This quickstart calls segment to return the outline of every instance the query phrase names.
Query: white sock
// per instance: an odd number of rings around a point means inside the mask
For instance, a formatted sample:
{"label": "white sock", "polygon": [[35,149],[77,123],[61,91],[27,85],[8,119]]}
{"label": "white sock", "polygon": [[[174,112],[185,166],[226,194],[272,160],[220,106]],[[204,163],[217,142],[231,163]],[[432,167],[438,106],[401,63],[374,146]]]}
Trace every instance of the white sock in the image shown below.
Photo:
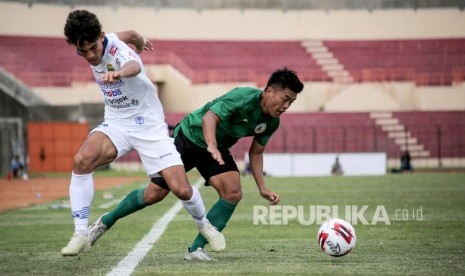
{"label": "white sock", "polygon": [[73,171],[69,189],[71,210],[74,220],[75,230],[81,234],[87,236],[88,221],[89,221],[90,206],[93,198],[94,190],[93,176],[91,172],[90,174],[76,175]]}
{"label": "white sock", "polygon": [[204,226],[206,222],[206,218],[205,207],[201,196],[197,188],[196,187],[192,187],[193,194],[192,195],[191,199],[185,201],[181,201],[184,207],[187,211],[193,218],[197,225],[198,229],[202,229]]}

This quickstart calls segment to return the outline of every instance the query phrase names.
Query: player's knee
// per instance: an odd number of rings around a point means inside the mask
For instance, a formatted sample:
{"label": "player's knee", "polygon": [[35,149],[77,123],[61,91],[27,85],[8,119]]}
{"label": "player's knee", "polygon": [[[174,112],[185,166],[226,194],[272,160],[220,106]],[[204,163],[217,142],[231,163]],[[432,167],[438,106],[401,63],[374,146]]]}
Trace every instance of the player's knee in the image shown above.
{"label": "player's knee", "polygon": [[149,205],[155,204],[156,203],[160,201],[159,198],[159,196],[152,190],[147,188],[144,193],[144,198],[143,196],[144,204]]}
{"label": "player's knee", "polygon": [[222,198],[228,201],[233,202],[237,204],[242,198],[242,190],[238,189],[240,190],[235,190],[227,193],[223,195],[222,194]]}
{"label": "player's knee", "polygon": [[166,195],[167,195],[169,191],[158,191],[151,189],[146,189],[144,193],[144,203],[147,205],[152,205],[159,202],[163,200]]}
{"label": "player's knee", "polygon": [[183,200],[187,200],[191,199],[192,195],[192,193],[191,186],[188,184],[183,185],[181,184],[177,184],[179,185],[174,185],[174,187],[170,187],[171,191],[174,194],[180,199]]}
{"label": "player's knee", "polygon": [[75,173],[89,173],[93,171],[92,162],[91,158],[87,157],[84,155],[80,153],[77,153],[74,158],[74,169]]}

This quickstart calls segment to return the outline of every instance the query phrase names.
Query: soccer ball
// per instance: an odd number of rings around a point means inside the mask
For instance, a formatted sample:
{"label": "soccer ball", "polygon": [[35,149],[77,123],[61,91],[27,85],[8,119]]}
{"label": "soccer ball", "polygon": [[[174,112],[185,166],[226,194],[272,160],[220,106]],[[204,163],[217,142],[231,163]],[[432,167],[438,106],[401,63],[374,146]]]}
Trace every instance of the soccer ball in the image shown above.
{"label": "soccer ball", "polygon": [[354,248],[356,242],[356,238],[355,231],[352,225],[346,221],[338,218],[333,218],[323,224],[319,229],[317,239],[318,239],[318,243],[323,252],[330,256],[337,257],[345,256],[347,254]]}

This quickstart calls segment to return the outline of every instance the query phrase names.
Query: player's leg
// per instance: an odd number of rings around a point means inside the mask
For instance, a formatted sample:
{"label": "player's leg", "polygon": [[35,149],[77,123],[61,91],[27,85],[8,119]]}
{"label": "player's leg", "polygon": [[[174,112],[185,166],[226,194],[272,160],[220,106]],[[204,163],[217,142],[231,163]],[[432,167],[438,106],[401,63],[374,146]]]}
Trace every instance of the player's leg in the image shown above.
{"label": "player's leg", "polygon": [[177,196],[181,201],[184,207],[192,217],[196,223],[201,235],[210,243],[212,249],[217,252],[223,251],[225,248],[225,240],[223,235],[215,228],[211,224],[206,218],[206,214],[204,204],[201,196],[197,188],[191,186],[189,183],[183,166],[171,166],[161,171],[161,175],[166,182],[171,192]]}
{"label": "player's leg", "polygon": [[[210,177],[209,184],[215,188],[220,196],[218,200],[210,209],[207,215],[207,219],[220,231],[223,231],[231,217],[237,205],[242,197],[242,193],[240,181],[240,176],[238,171],[230,171]],[[204,249],[208,241],[200,235],[198,235],[189,248],[189,252],[196,252],[199,248]]]}
{"label": "player's leg", "polygon": [[[111,132],[110,128],[106,129],[105,135],[97,126],[91,133],[85,141],[76,155],[74,159],[74,165],[71,178],[69,191],[70,195],[71,212],[74,219],[75,231],[73,236],[67,246],[62,249],[61,254],[65,256],[73,256],[89,249],[90,245],[88,238],[88,232],[87,228],[91,202],[93,198],[94,189],[92,173],[95,168],[101,165],[109,163],[117,157],[118,150],[109,137]],[[112,134],[116,139],[118,135]]]}
{"label": "player's leg", "polygon": [[[221,198],[213,206],[207,214],[207,218],[211,223],[215,227],[220,231],[223,229],[233,213],[237,203],[242,197],[242,193],[240,185],[240,180],[239,171],[232,156],[228,150],[221,150],[225,165],[220,165],[214,160],[209,152],[205,149],[197,146],[184,137],[181,130],[175,140],[176,145],[182,156],[184,164],[189,164],[189,166],[195,166],[199,171],[204,179],[205,179],[216,188]],[[208,256],[204,250],[207,241],[202,235],[198,235],[191,246],[185,254],[184,259],[189,260],[215,260]]]}
{"label": "player's leg", "polygon": [[[118,205],[118,206],[109,212],[102,215],[89,227],[89,239],[91,246],[109,229],[120,219],[125,217],[146,207],[161,201],[169,194],[169,190],[150,182],[147,187],[134,190],[125,197]],[[161,177],[156,177],[151,180],[160,183],[164,182]]]}
{"label": "player's leg", "polygon": [[202,198],[198,190],[190,186],[180,154],[173,142],[173,139],[168,136],[167,128],[165,124],[160,124],[144,131],[131,134],[134,147],[138,152],[142,162],[149,176],[157,175],[161,175],[170,191],[181,200],[184,207],[194,219],[200,231],[211,243],[215,251],[219,251],[224,250],[225,246],[224,236],[212,226],[206,219],[205,209]]}

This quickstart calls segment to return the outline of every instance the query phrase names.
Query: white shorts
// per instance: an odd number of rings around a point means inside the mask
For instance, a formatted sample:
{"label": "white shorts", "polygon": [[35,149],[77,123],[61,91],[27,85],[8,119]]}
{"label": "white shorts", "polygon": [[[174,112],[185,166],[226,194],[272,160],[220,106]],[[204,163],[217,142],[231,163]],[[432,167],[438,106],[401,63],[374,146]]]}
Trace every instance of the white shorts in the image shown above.
{"label": "white shorts", "polygon": [[108,136],[117,149],[117,156],[115,160],[124,155],[133,149],[135,149],[138,153],[149,177],[155,176],[161,171],[166,168],[177,165],[183,165],[181,158],[173,142],[173,138],[169,137],[166,124],[161,124],[154,126],[149,126],[139,131],[125,131],[116,125],[112,125],[111,123],[103,123],[91,131],[89,135],[96,131],[101,132]]}

